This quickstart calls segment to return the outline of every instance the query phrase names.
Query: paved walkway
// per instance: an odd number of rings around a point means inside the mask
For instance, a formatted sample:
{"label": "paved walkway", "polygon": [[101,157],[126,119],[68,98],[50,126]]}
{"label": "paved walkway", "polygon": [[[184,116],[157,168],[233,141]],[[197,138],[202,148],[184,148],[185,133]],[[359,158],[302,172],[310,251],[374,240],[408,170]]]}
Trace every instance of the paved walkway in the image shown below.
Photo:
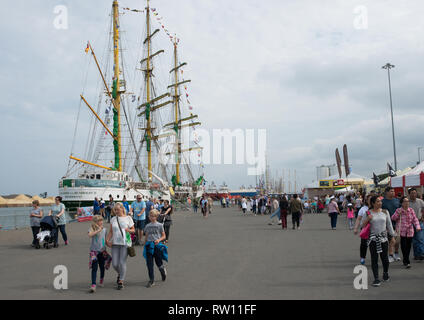
{"label": "paved walkway", "polygon": [[[383,283],[381,287],[358,291],[353,288],[353,270],[359,261],[359,238],[348,231],[345,217],[339,220],[339,229],[331,231],[328,215],[306,215],[300,230],[282,230],[278,225],[268,226],[269,216],[244,216],[235,208],[214,208],[214,212],[208,219],[204,219],[198,214],[178,211],[174,216],[174,224],[170,231],[168,278],[163,284],[156,268],[156,286],[150,289],[144,288],[148,280],[147,269],[139,246],[136,257],[128,259],[128,270],[125,289],[121,292],[114,289],[116,274],[112,269],[106,272],[105,288],[98,288],[97,294],[89,294],[90,274],[88,267],[88,255],[89,241],[87,235],[89,223],[73,223],[66,226],[71,245],[49,250],[30,248],[31,230],[0,231],[0,299],[196,299],[410,299],[424,299],[424,263],[413,263],[411,270],[405,270],[400,262],[390,265],[391,282]],[[57,292],[53,287],[53,268],[57,265],[66,265],[69,272],[69,290]],[[372,277],[368,258],[369,280],[370,285]]]}

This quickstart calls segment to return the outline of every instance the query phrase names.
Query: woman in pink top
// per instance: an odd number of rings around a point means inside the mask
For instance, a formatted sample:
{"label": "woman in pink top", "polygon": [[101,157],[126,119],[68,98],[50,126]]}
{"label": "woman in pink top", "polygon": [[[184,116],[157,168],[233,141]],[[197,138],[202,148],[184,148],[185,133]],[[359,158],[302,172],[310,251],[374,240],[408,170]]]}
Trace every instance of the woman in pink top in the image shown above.
{"label": "woman in pink top", "polygon": [[330,199],[330,202],[328,206],[328,214],[331,219],[331,224],[332,230],[336,230],[337,222],[337,218],[340,213],[337,202],[336,201],[334,196],[333,195]]}
{"label": "woman in pink top", "polygon": [[411,268],[409,259],[412,241],[414,234],[414,225],[417,231],[421,230],[419,222],[417,218],[413,209],[409,207],[409,199],[405,196],[400,199],[401,208],[397,209],[395,213],[392,217],[392,221],[396,221],[400,220],[400,223],[396,223],[396,230],[397,234],[401,236],[401,249],[403,257],[403,263],[406,268]]}
{"label": "woman in pink top", "polygon": [[354,227],[355,212],[354,211],[353,204],[351,203],[350,202],[347,206],[347,216],[349,225],[349,229],[352,230]]}

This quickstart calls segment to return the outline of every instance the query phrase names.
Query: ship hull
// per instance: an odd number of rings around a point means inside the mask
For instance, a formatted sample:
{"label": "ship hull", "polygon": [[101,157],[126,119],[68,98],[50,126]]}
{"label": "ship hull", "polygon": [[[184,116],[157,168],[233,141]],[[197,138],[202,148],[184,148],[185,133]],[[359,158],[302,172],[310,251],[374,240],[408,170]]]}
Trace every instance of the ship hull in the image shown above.
{"label": "ship hull", "polygon": [[72,211],[76,211],[76,208],[88,206],[92,206],[95,198],[102,199],[107,202],[111,194],[115,202],[121,202],[125,195],[127,200],[130,204],[136,199],[137,195],[142,195],[144,199],[151,198],[158,198],[160,197],[165,200],[170,200],[169,192],[165,193],[154,190],[152,191],[145,189],[136,189],[116,188],[100,188],[78,187],[64,187],[59,189],[59,194],[62,198],[62,201],[67,208]]}
{"label": "ship hull", "polygon": [[227,193],[207,193],[206,191],[205,195],[208,197],[210,197],[214,200],[219,200],[223,198],[226,198],[230,195]]}
{"label": "ship hull", "polygon": [[254,197],[258,195],[258,192],[255,190],[236,190],[234,191],[230,191],[229,193],[231,198],[240,197]]}

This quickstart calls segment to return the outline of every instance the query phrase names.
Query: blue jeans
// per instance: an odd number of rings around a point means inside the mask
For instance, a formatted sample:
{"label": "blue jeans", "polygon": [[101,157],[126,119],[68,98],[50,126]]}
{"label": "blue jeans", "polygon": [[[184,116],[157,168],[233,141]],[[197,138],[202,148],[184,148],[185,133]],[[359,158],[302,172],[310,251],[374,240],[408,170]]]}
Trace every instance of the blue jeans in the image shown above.
{"label": "blue jeans", "polygon": [[337,224],[338,213],[337,212],[333,212],[331,213],[330,214],[331,222],[331,226],[333,229],[336,228]]}
{"label": "blue jeans", "polygon": [[270,219],[271,219],[275,216],[277,215],[279,220],[281,219],[280,216],[280,209],[279,208],[271,215]]}
{"label": "blue jeans", "polygon": [[413,247],[414,257],[419,257],[424,256],[424,230],[423,232],[424,226],[424,222],[420,222],[421,231],[417,232],[415,229],[415,233],[413,239]]}
{"label": "blue jeans", "polygon": [[65,242],[67,241],[67,236],[65,228],[65,225],[58,225],[57,228],[54,228],[52,234],[53,232],[53,235],[54,243],[58,244],[58,238],[59,230],[61,231],[62,237]]}
{"label": "blue jeans", "polygon": [[91,272],[92,280],[92,285],[96,285],[96,281],[98,266],[100,269],[100,279],[104,279],[105,271],[105,260],[102,252],[97,255],[97,259],[96,261],[92,263],[92,274]]}
{"label": "blue jeans", "polygon": [[149,278],[150,281],[154,281],[154,261],[159,269],[163,269],[163,264],[162,255],[159,249],[155,246],[153,255],[148,252],[146,252],[146,262],[148,270]]}

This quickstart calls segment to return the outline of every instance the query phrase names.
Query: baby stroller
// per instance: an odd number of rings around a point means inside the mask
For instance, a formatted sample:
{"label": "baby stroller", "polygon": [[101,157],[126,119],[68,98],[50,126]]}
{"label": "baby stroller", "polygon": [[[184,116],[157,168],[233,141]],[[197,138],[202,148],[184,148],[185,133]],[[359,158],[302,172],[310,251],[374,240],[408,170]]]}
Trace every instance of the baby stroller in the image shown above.
{"label": "baby stroller", "polygon": [[55,219],[51,216],[45,216],[40,222],[41,231],[37,236],[38,240],[39,238],[39,243],[43,243],[43,247],[46,249],[50,249],[49,245],[51,245],[54,241],[54,229],[58,227],[57,226]]}

